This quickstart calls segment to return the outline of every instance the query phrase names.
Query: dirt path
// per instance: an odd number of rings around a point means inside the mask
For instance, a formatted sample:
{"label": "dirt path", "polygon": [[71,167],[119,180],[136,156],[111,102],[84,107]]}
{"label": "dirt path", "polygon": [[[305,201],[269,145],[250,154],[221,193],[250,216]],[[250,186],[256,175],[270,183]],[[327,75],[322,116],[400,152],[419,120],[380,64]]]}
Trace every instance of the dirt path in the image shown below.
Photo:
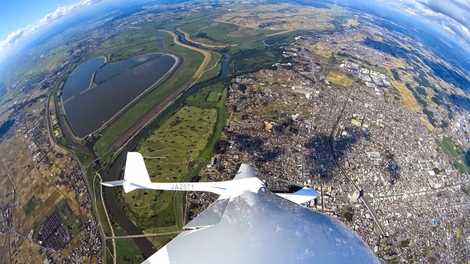
{"label": "dirt path", "polygon": [[112,239],[112,240],[119,239],[130,239],[137,238],[152,237],[163,236],[176,235],[181,233],[183,231],[179,231],[173,231],[156,233],[144,234],[129,235],[119,236],[115,236],[115,235],[108,237],[106,237],[107,240]]}
{"label": "dirt path", "polygon": [[235,45],[224,45],[220,44],[220,45],[213,44],[209,44],[197,41],[191,38],[190,34],[184,31],[179,28],[176,30],[183,34],[188,41],[193,42],[193,43],[201,46],[207,48],[226,48],[234,46],[237,46]]}
{"label": "dirt path", "polygon": [[[193,77],[194,80],[198,80],[202,77],[204,73],[206,68],[208,67],[212,57],[212,55],[210,51],[205,50],[192,46],[180,42],[177,36],[173,31],[160,30],[169,34],[173,37],[173,41],[178,45],[182,47],[196,51],[202,54],[204,58],[203,61],[194,74]],[[186,39],[186,35],[184,35],[185,37]]]}
{"label": "dirt path", "polygon": [[287,33],[289,33],[293,31],[294,30],[283,30],[285,31],[281,31],[273,33],[266,35],[266,37],[270,37],[280,35]]}

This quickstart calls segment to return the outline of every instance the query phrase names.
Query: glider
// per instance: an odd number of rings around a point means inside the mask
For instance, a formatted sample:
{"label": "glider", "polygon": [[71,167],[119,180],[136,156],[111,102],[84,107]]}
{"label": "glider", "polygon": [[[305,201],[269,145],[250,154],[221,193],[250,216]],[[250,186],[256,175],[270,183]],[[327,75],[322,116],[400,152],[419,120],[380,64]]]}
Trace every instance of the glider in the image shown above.
{"label": "glider", "polygon": [[256,170],[248,164],[242,164],[234,178],[229,181],[214,182],[158,183],[151,182],[142,155],[136,152],[128,152],[123,180],[119,181],[103,182],[102,185],[110,187],[122,186],[126,193],[138,189],[177,191],[192,191],[211,192],[219,195],[218,199],[205,210],[183,227],[183,232],[142,263],[175,264],[200,263],[208,264],[217,263],[231,264],[250,263],[262,264],[319,263],[381,263],[359,236],[335,219],[302,206],[320,195],[313,189],[304,187],[293,193],[272,193],[257,176]]}

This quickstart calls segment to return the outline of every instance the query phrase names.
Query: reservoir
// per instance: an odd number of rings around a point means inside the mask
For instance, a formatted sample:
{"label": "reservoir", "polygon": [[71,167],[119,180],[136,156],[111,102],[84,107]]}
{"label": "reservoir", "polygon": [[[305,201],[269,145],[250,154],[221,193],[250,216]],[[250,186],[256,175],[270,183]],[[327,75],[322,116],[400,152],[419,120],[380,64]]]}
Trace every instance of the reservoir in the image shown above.
{"label": "reservoir", "polygon": [[149,89],[154,87],[176,68],[177,58],[171,55],[156,53],[134,56],[122,61],[111,63],[106,63],[103,57],[92,59],[80,65],[71,73],[64,86],[62,100],[67,118],[76,136],[83,137],[93,132],[111,119],[129,104],[135,100],[142,94]]}

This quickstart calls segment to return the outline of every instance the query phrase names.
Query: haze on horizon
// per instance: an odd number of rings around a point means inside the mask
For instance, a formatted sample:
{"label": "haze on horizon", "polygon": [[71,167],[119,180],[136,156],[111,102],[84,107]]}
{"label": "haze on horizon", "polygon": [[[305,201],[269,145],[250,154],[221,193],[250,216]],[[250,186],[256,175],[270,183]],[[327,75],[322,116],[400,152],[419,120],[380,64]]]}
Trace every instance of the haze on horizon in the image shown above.
{"label": "haze on horizon", "polygon": [[[8,0],[3,3],[4,8],[0,11],[0,54],[7,52],[22,40],[53,23],[59,21],[63,18],[72,15],[82,9],[94,5],[104,0],[69,0],[35,1],[34,5],[25,0],[15,1]],[[417,17],[434,25],[457,41],[466,49],[470,48],[470,1],[464,0],[452,0],[444,2],[436,0],[403,0],[399,1],[383,0],[369,0],[364,4],[371,5],[383,5],[404,13],[410,15]],[[356,0],[336,0],[331,2],[341,5],[350,5],[354,6],[361,3]],[[116,2],[116,0],[108,0],[108,2]]]}

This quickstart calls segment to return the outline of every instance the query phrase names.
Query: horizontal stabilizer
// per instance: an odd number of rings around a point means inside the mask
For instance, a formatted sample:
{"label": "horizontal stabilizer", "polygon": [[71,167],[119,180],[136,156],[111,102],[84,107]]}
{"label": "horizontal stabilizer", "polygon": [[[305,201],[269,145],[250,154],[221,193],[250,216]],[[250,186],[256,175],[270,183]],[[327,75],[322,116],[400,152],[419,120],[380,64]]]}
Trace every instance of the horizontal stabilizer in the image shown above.
{"label": "horizontal stabilizer", "polygon": [[244,164],[241,164],[237,173],[234,178],[234,180],[242,179],[245,178],[256,177],[257,175],[256,169],[250,165],[246,164],[242,163]]}
{"label": "horizontal stabilizer", "polygon": [[318,197],[319,193],[313,189],[307,187],[303,187],[303,188],[296,192],[292,193],[276,193],[276,195],[288,200],[297,204],[304,204]]}
{"label": "horizontal stabilizer", "polygon": [[101,183],[102,185],[108,187],[112,187],[123,186],[124,182],[123,180],[115,180],[117,181],[113,181],[103,182]]}

